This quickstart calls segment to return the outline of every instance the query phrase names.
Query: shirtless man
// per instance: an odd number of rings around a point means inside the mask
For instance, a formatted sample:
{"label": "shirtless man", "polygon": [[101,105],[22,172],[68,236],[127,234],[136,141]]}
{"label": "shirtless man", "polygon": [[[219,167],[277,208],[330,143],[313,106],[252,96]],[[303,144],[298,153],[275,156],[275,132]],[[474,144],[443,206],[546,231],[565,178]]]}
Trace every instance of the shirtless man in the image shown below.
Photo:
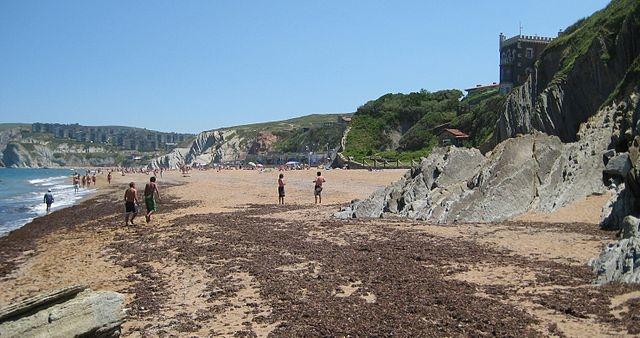
{"label": "shirtless man", "polygon": [[321,205],[322,201],[321,193],[322,191],[322,184],[327,181],[325,179],[318,170],[316,179],[314,181],[315,185],[314,192],[315,202],[316,204],[320,203]]}
{"label": "shirtless man", "polygon": [[107,176],[108,184],[111,184],[112,177],[112,173],[113,172],[109,171]]}
{"label": "shirtless man", "polygon": [[74,175],[73,178],[74,192],[77,193],[79,188],[79,179],[77,175]]}
{"label": "shirtless man", "polygon": [[[129,188],[125,192],[124,196],[125,204],[125,225],[130,225],[128,224],[134,225],[133,221],[137,215],[138,212],[136,207],[140,204],[137,198],[137,191],[135,188],[135,182],[129,183]],[[132,214],[130,221],[129,219],[129,215]]]}
{"label": "shirtless man", "polygon": [[144,192],[144,200],[147,211],[146,218],[146,223],[150,223],[152,214],[156,211],[156,202],[154,198],[154,193],[159,200],[159,191],[156,183],[156,177],[154,176],[150,178],[150,182],[146,184]]}

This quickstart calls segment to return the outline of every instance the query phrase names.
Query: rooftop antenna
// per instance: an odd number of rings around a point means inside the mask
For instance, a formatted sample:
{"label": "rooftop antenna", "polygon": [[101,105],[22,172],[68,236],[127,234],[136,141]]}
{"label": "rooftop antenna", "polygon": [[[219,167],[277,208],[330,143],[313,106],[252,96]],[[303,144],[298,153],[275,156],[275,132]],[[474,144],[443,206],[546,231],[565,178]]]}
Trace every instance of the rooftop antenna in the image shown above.
{"label": "rooftop antenna", "polygon": [[523,27],[521,21],[519,23],[519,35],[523,35],[522,34]]}

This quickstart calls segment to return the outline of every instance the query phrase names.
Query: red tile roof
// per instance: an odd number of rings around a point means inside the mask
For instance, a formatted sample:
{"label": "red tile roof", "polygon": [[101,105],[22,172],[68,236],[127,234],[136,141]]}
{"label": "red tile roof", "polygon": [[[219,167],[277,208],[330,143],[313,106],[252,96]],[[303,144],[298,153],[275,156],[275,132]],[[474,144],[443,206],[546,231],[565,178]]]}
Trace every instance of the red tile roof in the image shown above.
{"label": "red tile roof", "polygon": [[467,138],[470,136],[457,129],[443,129],[447,132],[453,135],[454,137],[459,138]]}

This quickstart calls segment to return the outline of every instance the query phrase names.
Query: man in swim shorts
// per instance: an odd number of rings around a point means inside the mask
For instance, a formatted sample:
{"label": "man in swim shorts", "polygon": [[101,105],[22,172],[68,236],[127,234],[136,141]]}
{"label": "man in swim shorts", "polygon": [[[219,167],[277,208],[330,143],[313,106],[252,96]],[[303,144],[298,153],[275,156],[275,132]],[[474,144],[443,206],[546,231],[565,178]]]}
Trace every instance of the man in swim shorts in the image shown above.
{"label": "man in swim shorts", "polygon": [[[137,207],[139,203],[137,196],[137,191],[135,188],[135,183],[130,181],[129,187],[125,192],[124,196],[125,202],[125,225],[134,225],[133,221],[137,215],[138,212]],[[130,213],[132,215],[130,221],[129,219]]]}
{"label": "man in swim shorts", "polygon": [[158,199],[160,198],[159,193],[158,187],[156,183],[156,177],[154,176],[150,178],[150,182],[146,184],[144,192],[144,198],[145,204],[147,211],[146,217],[146,221],[148,224],[151,220],[152,215],[156,210],[156,202],[154,198],[156,195]]}

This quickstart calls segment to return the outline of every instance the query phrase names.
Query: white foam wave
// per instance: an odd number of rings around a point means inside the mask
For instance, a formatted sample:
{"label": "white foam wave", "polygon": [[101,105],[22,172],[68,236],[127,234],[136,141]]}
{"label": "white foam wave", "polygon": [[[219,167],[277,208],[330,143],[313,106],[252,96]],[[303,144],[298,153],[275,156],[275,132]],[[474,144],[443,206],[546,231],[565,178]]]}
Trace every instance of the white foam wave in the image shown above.
{"label": "white foam wave", "polygon": [[67,179],[70,177],[66,176],[54,176],[56,177],[51,177],[39,179],[35,179],[29,180],[27,181],[31,184],[34,184],[45,185],[45,183],[49,183],[49,182],[57,180]]}

